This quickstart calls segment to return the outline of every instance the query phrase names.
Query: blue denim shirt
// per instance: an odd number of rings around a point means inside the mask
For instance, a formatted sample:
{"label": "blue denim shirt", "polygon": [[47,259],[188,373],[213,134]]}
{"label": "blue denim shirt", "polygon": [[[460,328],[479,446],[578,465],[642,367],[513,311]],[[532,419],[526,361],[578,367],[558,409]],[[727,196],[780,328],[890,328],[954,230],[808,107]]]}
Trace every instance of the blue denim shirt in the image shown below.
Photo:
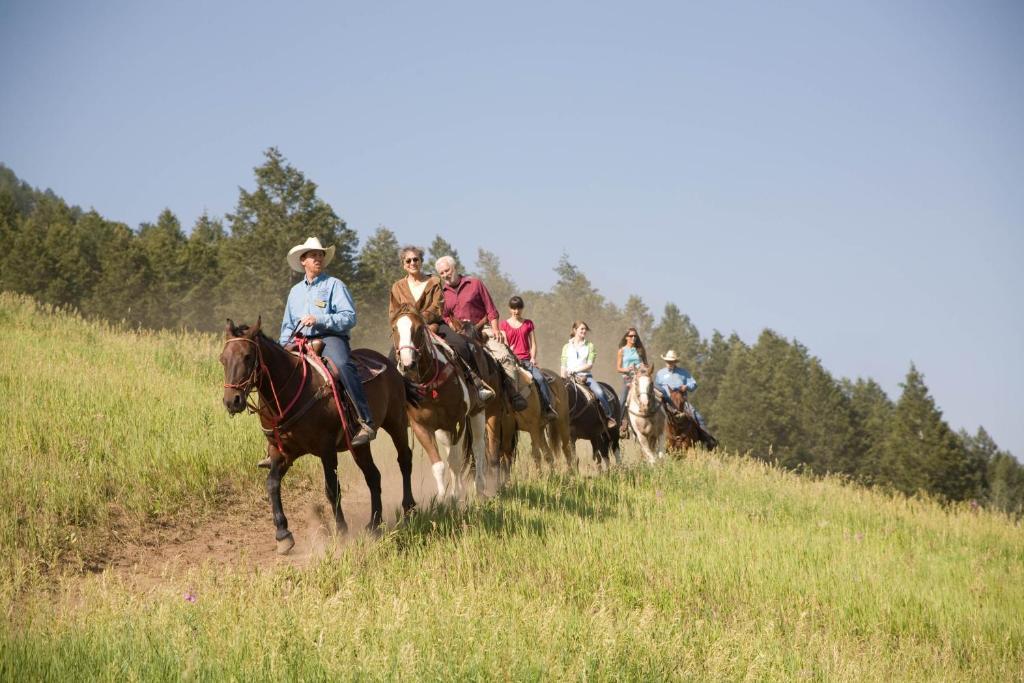
{"label": "blue denim shirt", "polygon": [[317,322],[311,327],[302,327],[298,331],[307,336],[314,336],[332,334],[348,338],[351,329],[356,325],[356,314],[352,298],[346,286],[338,279],[322,273],[309,283],[304,276],[289,292],[281,328],[280,343],[284,344],[290,339],[300,319],[309,313],[316,316]]}
{"label": "blue denim shirt", "polygon": [[655,384],[667,395],[671,390],[685,387],[690,394],[697,389],[697,384],[689,372],[684,369],[678,367],[671,371],[666,367],[657,372],[655,378]]}

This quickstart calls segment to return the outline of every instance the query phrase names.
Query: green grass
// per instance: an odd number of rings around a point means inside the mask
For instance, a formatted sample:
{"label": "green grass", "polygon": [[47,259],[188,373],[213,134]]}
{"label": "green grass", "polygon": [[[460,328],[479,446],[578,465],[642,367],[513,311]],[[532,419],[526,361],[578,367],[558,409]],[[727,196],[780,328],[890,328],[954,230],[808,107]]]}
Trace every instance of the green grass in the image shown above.
{"label": "green grass", "polygon": [[[1024,680],[1024,530],[1002,516],[883,495],[828,479],[813,480],[736,457],[692,454],[685,461],[619,470],[607,477],[524,476],[495,501],[423,511],[379,541],[360,538],[301,569],[251,570],[202,566],[141,592],[111,573],[87,578],[46,569],[49,589],[13,574],[4,577],[7,619],[0,631],[0,679],[235,680],[266,679],[525,679]],[[72,473],[41,467],[2,483],[4,540],[25,567],[75,552],[63,535],[70,523],[86,536],[109,521],[112,504],[145,521],[218,504],[217,482],[249,467],[261,437],[251,422],[228,421],[219,405],[218,342],[212,339],[119,334],[67,316],[36,311],[42,328],[93,335],[102,352],[87,380],[50,381],[49,392],[75,385],[83,395],[62,401],[37,388],[19,417],[4,416],[4,434],[16,436],[15,465],[34,458],[66,461]],[[41,382],[44,374],[34,355],[9,356],[8,350],[32,323],[32,304],[4,297],[0,301],[3,382],[27,373]],[[99,432],[116,445],[121,462],[115,475],[95,466],[103,447],[72,453],[80,439],[93,445]],[[116,412],[157,387],[165,401],[144,401],[134,420]],[[154,382],[136,381],[160,354],[173,359]],[[106,423],[74,415],[96,401],[108,401]],[[134,372],[114,380],[113,369],[134,348]],[[28,526],[51,525],[47,534],[18,533],[17,508]],[[261,487],[258,473],[236,478],[239,486]],[[43,405],[56,428],[43,440]],[[100,399],[104,387],[120,388],[120,399]],[[78,484],[74,507],[46,493],[70,496]],[[176,466],[157,464],[150,454],[159,451]],[[79,340],[60,353],[74,362]],[[208,438],[201,449],[179,434]]]}

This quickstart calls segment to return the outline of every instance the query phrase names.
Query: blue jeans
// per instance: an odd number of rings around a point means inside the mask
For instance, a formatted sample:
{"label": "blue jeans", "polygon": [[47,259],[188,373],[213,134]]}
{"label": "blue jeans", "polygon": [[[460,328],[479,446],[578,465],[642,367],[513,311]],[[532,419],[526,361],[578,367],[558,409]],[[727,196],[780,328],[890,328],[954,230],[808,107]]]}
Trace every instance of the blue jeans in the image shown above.
{"label": "blue jeans", "polygon": [[338,369],[341,381],[345,390],[352,399],[360,418],[367,424],[373,426],[373,419],[355,366],[351,359],[350,343],[348,338],[335,336],[326,336],[321,338],[324,343],[323,356],[330,359]]}
{"label": "blue jeans", "polygon": [[602,387],[592,374],[586,373],[586,379],[587,383],[599,401],[603,408],[607,417],[612,418],[616,417],[612,413],[610,405]]}
{"label": "blue jeans", "polygon": [[523,366],[530,372],[535,382],[538,387],[543,401],[549,408],[553,408],[553,398],[550,392],[550,388],[547,383],[540,369],[528,361],[522,361]]}

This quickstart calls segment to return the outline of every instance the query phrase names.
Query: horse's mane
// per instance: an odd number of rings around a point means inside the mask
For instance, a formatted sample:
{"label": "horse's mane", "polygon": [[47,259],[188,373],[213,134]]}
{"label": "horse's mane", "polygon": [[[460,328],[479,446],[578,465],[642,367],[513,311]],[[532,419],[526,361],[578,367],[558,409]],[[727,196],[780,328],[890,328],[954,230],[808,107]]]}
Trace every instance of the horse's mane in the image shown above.
{"label": "horse's mane", "polygon": [[400,318],[407,315],[411,317],[414,322],[418,322],[421,326],[425,324],[425,319],[419,309],[414,305],[406,303],[401,303],[397,309],[391,317],[389,324],[393,327],[396,321]]}

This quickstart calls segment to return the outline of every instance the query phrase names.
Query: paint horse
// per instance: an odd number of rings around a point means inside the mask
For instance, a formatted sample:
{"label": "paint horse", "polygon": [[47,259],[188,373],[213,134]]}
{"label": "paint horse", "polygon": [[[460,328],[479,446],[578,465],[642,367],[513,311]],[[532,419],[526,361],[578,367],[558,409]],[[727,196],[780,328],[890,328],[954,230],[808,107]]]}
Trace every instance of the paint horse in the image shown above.
{"label": "paint horse", "polygon": [[[462,478],[467,448],[475,456],[476,464],[475,482],[478,495],[487,495],[488,464],[485,446],[486,424],[483,406],[472,396],[477,390],[466,381],[454,358],[454,353],[442,352],[444,342],[432,334],[418,310],[414,306],[403,305],[395,313],[391,321],[392,335],[399,371],[414,387],[419,395],[416,403],[409,403],[407,407],[409,423],[430,460],[439,498],[444,498],[449,486],[448,477],[450,468],[454,494],[458,499],[462,492]],[[446,452],[447,465],[441,455],[441,448]]]}
{"label": "paint horse", "polygon": [[[282,478],[297,459],[308,452],[318,456],[323,466],[326,496],[330,502],[338,532],[345,533],[348,527],[342,512],[337,468],[339,452],[350,449],[370,491],[371,511],[368,529],[377,533],[382,522],[381,475],[373,461],[369,444],[350,448],[349,440],[356,430],[343,409],[339,415],[339,402],[325,375],[315,368],[322,360],[290,352],[262,333],[259,319],[254,327],[238,326],[228,319],[220,361],[224,367],[225,376],[223,401],[229,413],[233,415],[248,409],[257,414],[268,441],[267,452],[271,462],[266,484],[276,529],[277,553],[290,552],[295,543],[283,510],[280,492]],[[415,505],[411,486],[412,454],[408,441],[407,386],[392,363],[376,352],[357,348],[352,354],[362,379],[367,400],[375,422],[390,435],[396,449],[403,482],[402,509],[407,514]],[[364,379],[368,366],[376,366],[378,373]],[[250,394],[255,391],[260,401],[254,403]]]}
{"label": "paint horse", "polygon": [[633,371],[628,395],[627,404],[628,419],[648,465],[664,458],[666,415],[663,408],[661,392],[656,388],[652,376],[652,369],[645,365],[641,365]]}

